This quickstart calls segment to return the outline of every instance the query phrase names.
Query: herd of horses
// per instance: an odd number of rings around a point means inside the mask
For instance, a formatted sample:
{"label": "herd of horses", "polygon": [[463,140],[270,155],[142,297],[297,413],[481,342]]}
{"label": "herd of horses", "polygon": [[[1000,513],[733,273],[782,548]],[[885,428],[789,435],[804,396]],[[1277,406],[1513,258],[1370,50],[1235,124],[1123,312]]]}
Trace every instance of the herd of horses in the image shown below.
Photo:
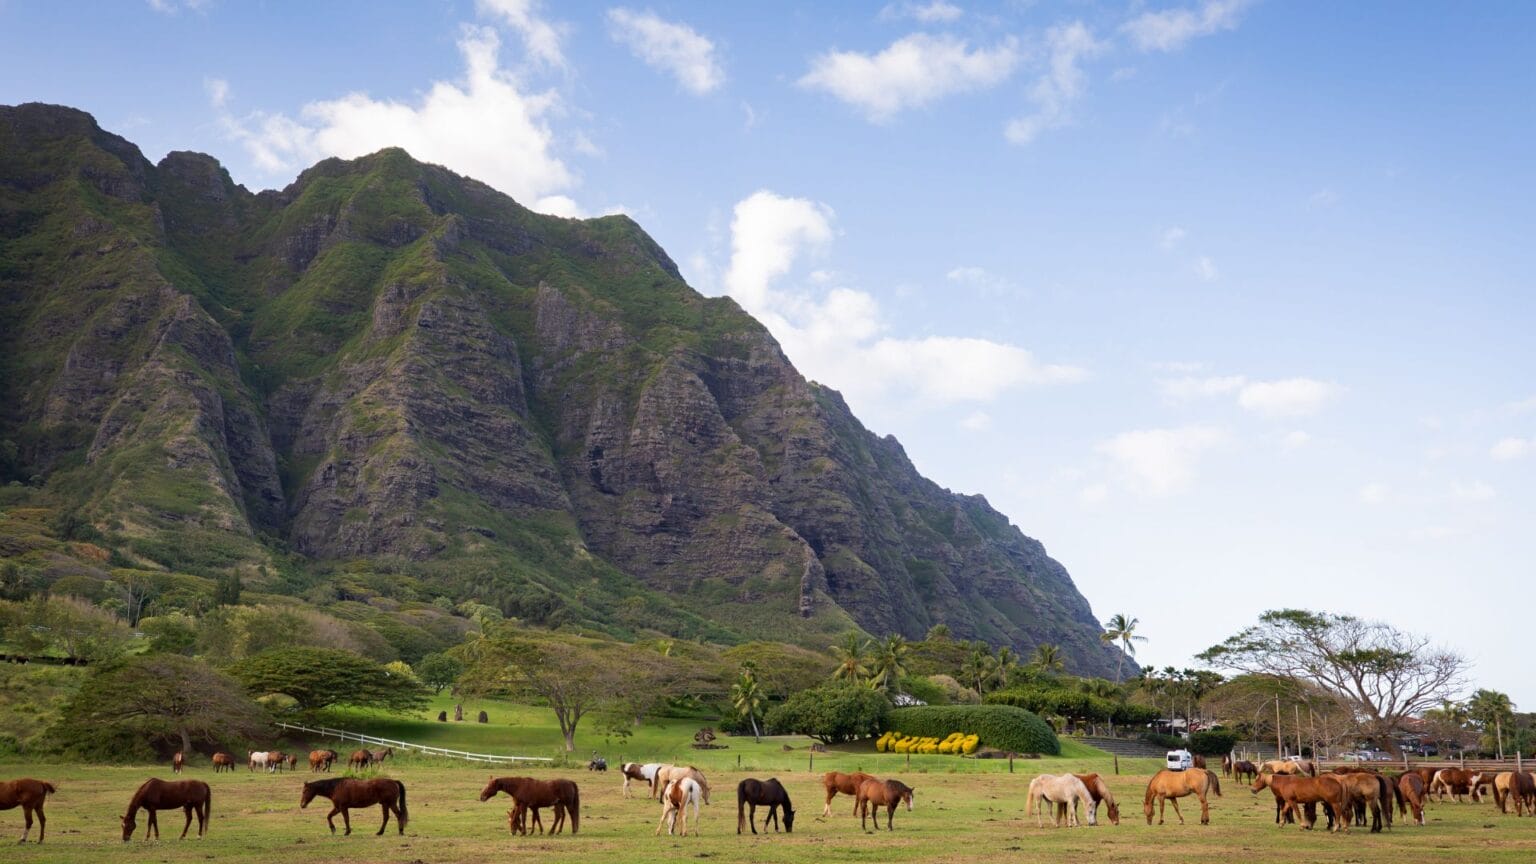
{"label": "herd of horses", "polygon": [[[1313,829],[1321,805],[1330,831],[1347,832],[1352,824],[1378,832],[1393,825],[1393,811],[1424,826],[1424,809],[1431,799],[1461,801],[1464,795],[1476,802],[1489,793],[1501,812],[1536,816],[1536,775],[1528,771],[1476,771],[1458,768],[1410,768],[1398,773],[1384,773],[1367,766],[1345,766],[1320,774],[1314,762],[1283,760],[1258,763],[1224,758],[1223,774],[1248,784],[1254,795],[1268,788],[1275,798],[1275,823]],[[493,776],[479,794],[481,803],[505,793],[514,802],[506,817],[512,834],[546,833],[539,811],[553,808],[548,834],[580,831],[580,791],[573,780]],[[688,809],[692,807],[696,832],[702,804],[709,804],[709,782],[697,767],[655,763],[622,765],[623,797],[631,798],[633,782],[645,783],[648,798],[661,802],[662,810],[655,832],[688,834]],[[1041,807],[1049,806],[1053,826],[1078,827],[1080,808],[1088,826],[1097,825],[1100,805],[1105,805],[1110,824],[1119,825],[1119,806],[1100,774],[1068,774],[1035,776],[1028,785],[1027,809],[1043,827]],[[351,835],[350,810],[380,806],[383,818],[376,835],[384,834],[392,815],[402,836],[409,818],[404,784],[396,779],[338,776],[303,783],[300,809],[322,796],[333,804],[326,821],[333,835],[336,815],[342,816],[346,835]],[[186,821],[180,836],[185,839],[195,816],[200,837],[205,835],[211,815],[211,788],[203,781],[150,778],[136,789],[121,820],[123,841],[133,838],[140,809],[147,813],[144,839],[159,838],[158,811],[182,809]],[[886,829],[891,831],[897,806],[913,810],[913,789],[898,779],[882,779],[864,772],[826,772],[821,779],[826,819],[837,794],[851,796],[863,830],[872,814],[878,832],[880,807],[886,810]],[[1147,824],[1162,824],[1166,806],[1171,802],[1180,825],[1184,823],[1177,799],[1194,796],[1201,806],[1201,824],[1210,824],[1209,797],[1222,795],[1219,774],[1202,766],[1180,771],[1163,769],[1147,782],[1143,809]],[[765,807],[761,828],[792,833],[796,814],[787,791],[778,779],[745,778],[737,786],[737,833],[758,833],[757,808]],[[26,826],[20,842],[27,842],[35,816],[41,844],[46,830],[44,804],[57,786],[34,778],[0,781],[0,810],[22,807]],[[296,766],[297,758],[277,752],[252,751],[248,755],[248,770],[276,771]],[[358,750],[347,760],[350,767],[367,767],[385,761],[393,750]],[[314,750],[308,755],[312,772],[328,771],[340,759],[335,750]],[[220,752],[211,757],[216,773],[235,769],[232,755]],[[178,752],[172,760],[173,773],[182,774],[186,762]]]}

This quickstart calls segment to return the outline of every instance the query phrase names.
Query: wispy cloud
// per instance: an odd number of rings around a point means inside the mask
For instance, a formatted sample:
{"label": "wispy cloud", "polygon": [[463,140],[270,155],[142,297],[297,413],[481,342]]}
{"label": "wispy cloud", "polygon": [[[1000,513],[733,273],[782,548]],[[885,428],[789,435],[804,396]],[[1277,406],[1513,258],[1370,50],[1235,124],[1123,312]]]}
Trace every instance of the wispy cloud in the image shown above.
{"label": "wispy cloud", "polygon": [[823,91],[860,110],[872,123],[888,122],[902,111],[923,107],[950,95],[992,87],[1010,76],[1019,61],[1017,41],[1011,37],[989,48],[971,48],[965,40],[952,36],[917,33],[902,38],[875,55],[849,51],[831,51],[813,59],[810,71],[799,79],[800,86]]}
{"label": "wispy cloud", "polygon": [[530,57],[538,63],[556,69],[567,67],[562,45],[564,27],[549,20],[541,14],[541,0],[476,0],[476,8],[482,16],[498,20],[519,34]]}
{"label": "wispy cloud", "polygon": [[1129,488],[1138,493],[1156,497],[1168,496],[1184,491],[1193,483],[1198,463],[1204,454],[1228,441],[1226,430],[1211,426],[1193,425],[1184,427],[1137,430],[1122,433],[1098,445],[1096,451],[1109,457],[1122,473]]}
{"label": "wispy cloud", "polygon": [[725,82],[725,73],[713,42],[686,24],[667,21],[650,12],[639,13],[622,7],[608,10],[611,37],[630,48],[636,57],[651,67],[672,74],[684,88],[697,95],[704,95],[718,89]]}
{"label": "wispy cloud", "polygon": [[926,3],[906,2],[889,4],[881,9],[880,18],[888,20],[906,18],[916,20],[925,24],[948,23],[959,19],[965,13],[961,7],[941,0],[932,0]]}
{"label": "wispy cloud", "polygon": [[1235,394],[1239,407],[1269,417],[1295,417],[1313,415],[1341,393],[1343,388],[1332,382],[1302,377],[1266,381],[1250,379],[1241,375],[1199,377],[1187,375],[1176,378],[1162,379],[1157,382],[1158,389],[1167,401],[1178,402]]}
{"label": "wispy cloud", "polygon": [[1505,437],[1492,446],[1489,453],[1495,460],[1508,461],[1522,458],[1536,452],[1536,437],[1529,438],[1515,437]]}
{"label": "wispy cloud", "polygon": [[1248,0],[1209,0],[1193,8],[1175,8],[1140,14],[1124,24],[1122,29],[1140,50],[1169,52],[1176,51],[1193,39],[1236,28],[1242,13],[1249,4]]}
{"label": "wispy cloud", "polygon": [[1037,79],[1029,93],[1029,99],[1034,109],[1032,113],[1011,120],[1005,128],[1005,136],[1011,143],[1022,145],[1031,143],[1043,132],[1071,123],[1073,106],[1087,89],[1087,76],[1081,65],[1082,61],[1102,53],[1107,46],[1095,39],[1088,26],[1079,21],[1051,27],[1046,34],[1048,61],[1047,71]]}

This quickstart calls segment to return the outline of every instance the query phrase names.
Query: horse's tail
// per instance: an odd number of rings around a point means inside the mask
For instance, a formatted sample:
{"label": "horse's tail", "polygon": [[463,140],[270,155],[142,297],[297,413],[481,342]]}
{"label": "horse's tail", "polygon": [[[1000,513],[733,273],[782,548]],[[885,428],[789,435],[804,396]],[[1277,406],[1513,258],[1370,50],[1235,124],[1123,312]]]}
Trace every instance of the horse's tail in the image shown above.
{"label": "horse's tail", "polygon": [[1214,772],[1207,769],[1205,772],[1207,776],[1209,786],[1216,796],[1220,797],[1222,794],[1220,780],[1219,776]]}
{"label": "horse's tail", "polygon": [[406,793],[406,788],[404,783],[400,781],[395,781],[398,788],[398,821],[402,832],[408,821],[408,813]]}
{"label": "horse's tail", "polygon": [[737,786],[738,819],[737,833],[740,834],[744,825],[746,796],[745,787],[745,780]]}
{"label": "horse's tail", "polygon": [[44,791],[45,797],[50,794],[57,794],[57,787],[52,783],[44,781],[40,781]]}
{"label": "horse's tail", "polygon": [[569,808],[572,825],[572,835],[576,834],[579,830],[580,810],[580,803],[579,788],[574,783],[572,785]]}

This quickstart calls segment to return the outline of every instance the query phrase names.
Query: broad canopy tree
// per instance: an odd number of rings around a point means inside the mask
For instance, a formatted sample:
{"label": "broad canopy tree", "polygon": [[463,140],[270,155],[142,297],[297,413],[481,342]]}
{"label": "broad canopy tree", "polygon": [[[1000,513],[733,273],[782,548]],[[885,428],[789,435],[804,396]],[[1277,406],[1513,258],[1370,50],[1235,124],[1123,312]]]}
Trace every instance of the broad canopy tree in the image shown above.
{"label": "broad canopy tree", "polygon": [[305,647],[270,649],[231,666],[231,674],[255,696],[278,694],[292,698],[301,712],[309,713],[334,705],[382,708],[395,711],[417,710],[426,704],[426,691],[413,676],[392,673],[386,667],[352,652],[340,649]]}
{"label": "broad canopy tree", "polygon": [[1197,656],[1215,666],[1249,674],[1291,678],[1317,685],[1347,700],[1358,715],[1362,733],[1397,754],[1399,735],[1407,729],[1406,719],[1438,705],[1462,685],[1466,662],[1461,656],[1433,645],[1427,637],[1406,633],[1384,623],[1367,621],[1351,616],[1292,609],[1266,611],[1255,624]]}

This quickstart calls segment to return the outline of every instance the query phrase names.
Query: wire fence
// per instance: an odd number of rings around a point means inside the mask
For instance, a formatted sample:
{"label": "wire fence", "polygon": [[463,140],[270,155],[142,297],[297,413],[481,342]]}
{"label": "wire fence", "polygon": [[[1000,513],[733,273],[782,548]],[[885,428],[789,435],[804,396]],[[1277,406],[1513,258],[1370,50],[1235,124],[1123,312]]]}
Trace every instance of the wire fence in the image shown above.
{"label": "wire fence", "polygon": [[392,747],[403,752],[411,752],[489,764],[551,763],[555,760],[548,757],[536,757],[475,753],[367,735],[360,733],[326,727],[313,727],[305,725],[280,722],[278,726],[284,729],[348,741]]}

